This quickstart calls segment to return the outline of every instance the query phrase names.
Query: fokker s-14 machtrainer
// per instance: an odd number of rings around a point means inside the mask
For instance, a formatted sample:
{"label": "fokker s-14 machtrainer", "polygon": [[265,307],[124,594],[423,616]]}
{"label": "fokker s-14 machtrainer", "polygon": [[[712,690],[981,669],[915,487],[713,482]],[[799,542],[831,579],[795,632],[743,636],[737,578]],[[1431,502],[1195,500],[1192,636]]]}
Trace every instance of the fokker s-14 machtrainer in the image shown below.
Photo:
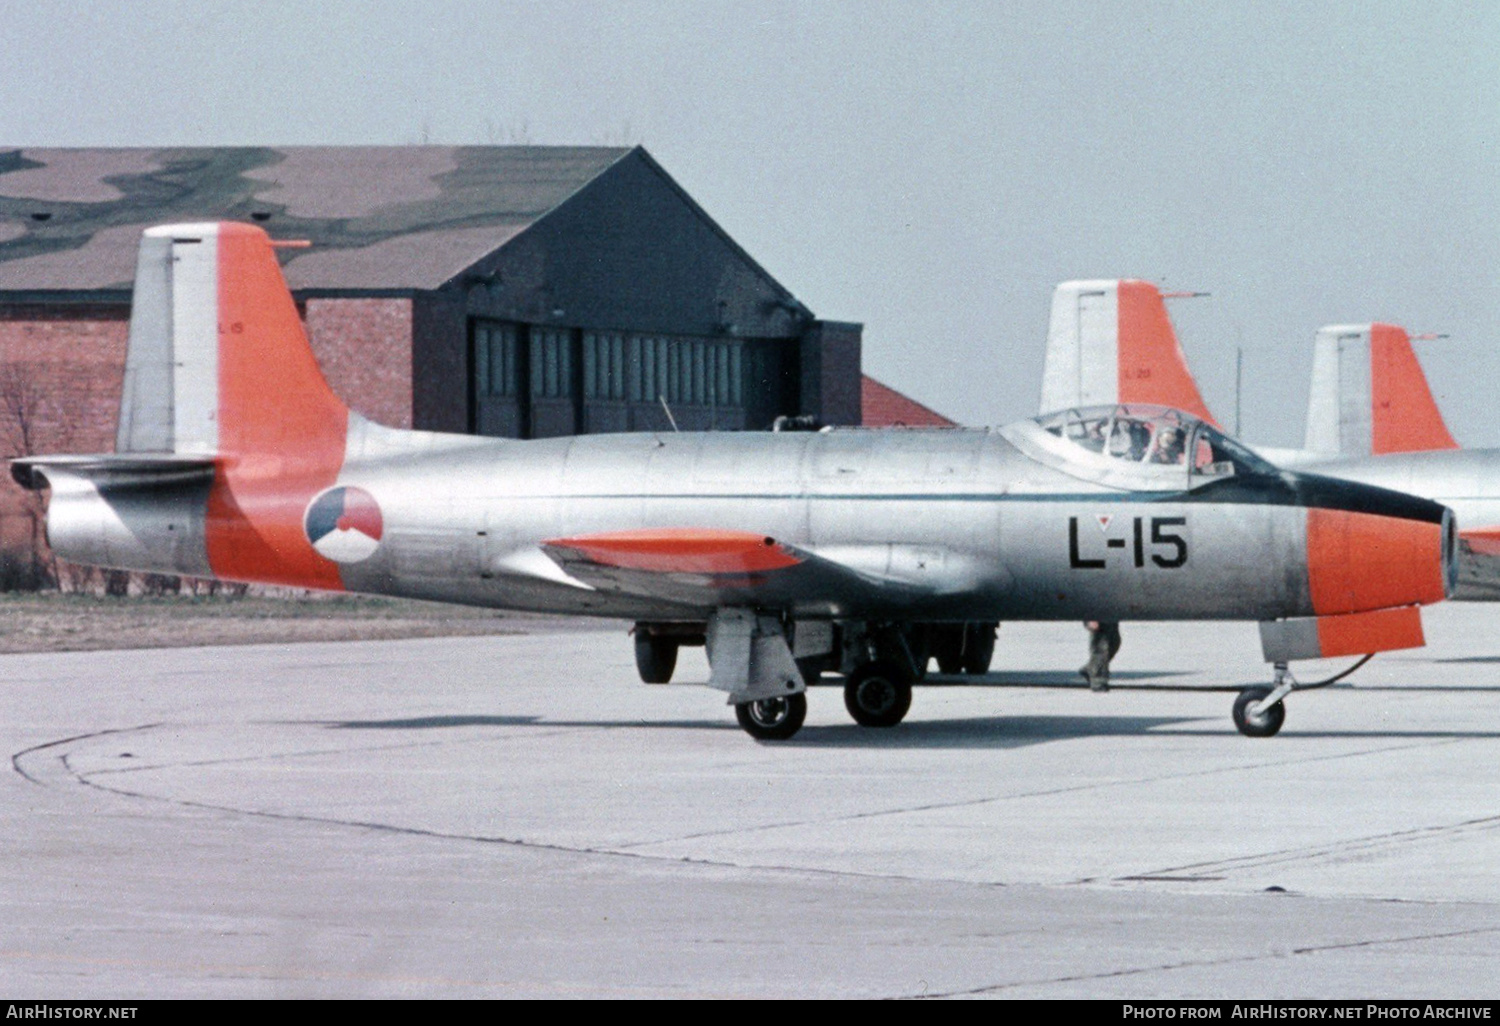
{"label": "fokker s-14 machtrainer", "polygon": [[116,453],[16,459],[12,474],[27,487],[49,489],[48,538],[60,558],[109,567],[632,620],[642,678],[670,680],[680,644],[707,644],[711,686],[727,693],[742,726],[757,739],[789,739],[804,721],[806,684],[841,673],[846,707],[857,723],[879,728],[901,722],[926,663],[927,640],[959,625],[1009,620],[1258,619],[1267,660],[1278,664],[1276,688],[1248,688],[1235,704],[1236,723],[1246,734],[1273,735],[1283,722],[1287,659],[1363,653],[1422,644],[1420,606],[1444,599],[1454,584],[1452,515],[1442,505],[1383,489],[1279,470],[1199,418],[1163,407],[1120,405],[1074,410],[993,430],[620,434],[522,441],[382,428],[349,411],[324,382],[266,233],[250,224],[202,223],[151,228],[141,242]]}

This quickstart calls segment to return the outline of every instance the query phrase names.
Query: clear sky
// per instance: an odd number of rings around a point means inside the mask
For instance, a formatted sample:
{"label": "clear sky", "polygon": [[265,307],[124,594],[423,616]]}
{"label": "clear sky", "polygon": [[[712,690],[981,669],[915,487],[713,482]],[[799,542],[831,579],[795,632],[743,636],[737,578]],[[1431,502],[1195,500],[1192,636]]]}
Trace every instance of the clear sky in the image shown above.
{"label": "clear sky", "polygon": [[1382,320],[1453,336],[1419,351],[1459,441],[1500,447],[1500,2],[1416,2],[925,2],[725,0],[279,2],[115,3],[0,0],[0,146],[58,146],[415,143],[642,144],[766,268],[822,318],[864,321],[866,371],[965,423],[996,423],[1035,413],[1051,288],[1068,277],[1139,277],[1213,296],[1173,302],[1173,317],[1211,408],[1233,423],[1235,347],[1244,347],[1243,436],[1269,445],[1300,442],[1313,334],[1322,323]]}

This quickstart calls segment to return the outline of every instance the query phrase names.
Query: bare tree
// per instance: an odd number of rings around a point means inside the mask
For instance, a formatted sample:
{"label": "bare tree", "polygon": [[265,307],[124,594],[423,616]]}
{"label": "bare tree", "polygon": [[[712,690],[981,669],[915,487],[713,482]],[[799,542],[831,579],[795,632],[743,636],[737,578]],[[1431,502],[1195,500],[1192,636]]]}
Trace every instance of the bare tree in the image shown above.
{"label": "bare tree", "polygon": [[[47,386],[48,365],[40,361],[14,360],[0,362],[0,441],[6,459],[48,452],[74,452],[80,418],[64,412],[88,409],[92,403],[92,380],[88,375],[60,374],[53,376],[69,384],[66,396]],[[24,491],[18,503],[27,522],[29,553],[10,553],[0,563],[0,587],[35,589],[60,583],[58,562],[45,541],[43,498],[38,492]]]}

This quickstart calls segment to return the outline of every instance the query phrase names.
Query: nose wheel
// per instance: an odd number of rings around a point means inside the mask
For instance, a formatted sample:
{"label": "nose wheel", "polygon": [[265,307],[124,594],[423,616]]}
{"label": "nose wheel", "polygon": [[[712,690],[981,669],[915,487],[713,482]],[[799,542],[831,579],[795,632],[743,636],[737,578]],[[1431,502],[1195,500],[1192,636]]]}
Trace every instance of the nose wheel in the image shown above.
{"label": "nose wheel", "polygon": [[1269,737],[1274,735],[1282,728],[1286,713],[1284,704],[1279,697],[1268,704],[1267,699],[1275,693],[1272,687],[1258,686],[1245,689],[1239,694],[1233,706],[1232,716],[1237,729],[1243,734],[1250,737]]}

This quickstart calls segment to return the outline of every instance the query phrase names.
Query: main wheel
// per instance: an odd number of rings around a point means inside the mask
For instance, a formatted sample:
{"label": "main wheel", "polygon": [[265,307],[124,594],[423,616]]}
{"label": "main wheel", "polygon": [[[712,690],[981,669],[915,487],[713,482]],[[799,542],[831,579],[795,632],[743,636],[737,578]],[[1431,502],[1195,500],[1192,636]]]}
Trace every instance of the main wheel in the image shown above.
{"label": "main wheel", "polygon": [[756,740],[786,740],[795,735],[805,721],[807,707],[805,693],[796,693],[791,695],[738,704],[735,707],[736,717],[741,727]]}
{"label": "main wheel", "polygon": [[1282,702],[1278,702],[1258,715],[1252,713],[1249,708],[1271,694],[1272,688],[1260,686],[1245,689],[1237,698],[1234,704],[1232,714],[1235,725],[1242,734],[1251,737],[1269,737],[1275,735],[1282,727],[1285,717],[1285,708]]}
{"label": "main wheel", "polygon": [[960,626],[943,625],[931,628],[929,648],[932,657],[936,660],[940,673],[951,675],[961,673],[963,669],[964,628]]}
{"label": "main wheel", "polygon": [[997,625],[988,623],[973,623],[965,626],[962,665],[963,672],[972,675],[980,675],[988,672],[995,648]]}
{"label": "main wheel", "polygon": [[900,723],[910,708],[912,693],[911,682],[895,662],[887,660],[875,660],[862,665],[851,674],[847,681],[844,693],[846,707],[854,720],[861,725],[869,727],[891,727]]}
{"label": "main wheel", "polygon": [[674,672],[678,654],[678,645],[676,641],[638,630],[635,636],[635,656],[638,672],[642,681],[649,684],[662,684],[669,683]]}

